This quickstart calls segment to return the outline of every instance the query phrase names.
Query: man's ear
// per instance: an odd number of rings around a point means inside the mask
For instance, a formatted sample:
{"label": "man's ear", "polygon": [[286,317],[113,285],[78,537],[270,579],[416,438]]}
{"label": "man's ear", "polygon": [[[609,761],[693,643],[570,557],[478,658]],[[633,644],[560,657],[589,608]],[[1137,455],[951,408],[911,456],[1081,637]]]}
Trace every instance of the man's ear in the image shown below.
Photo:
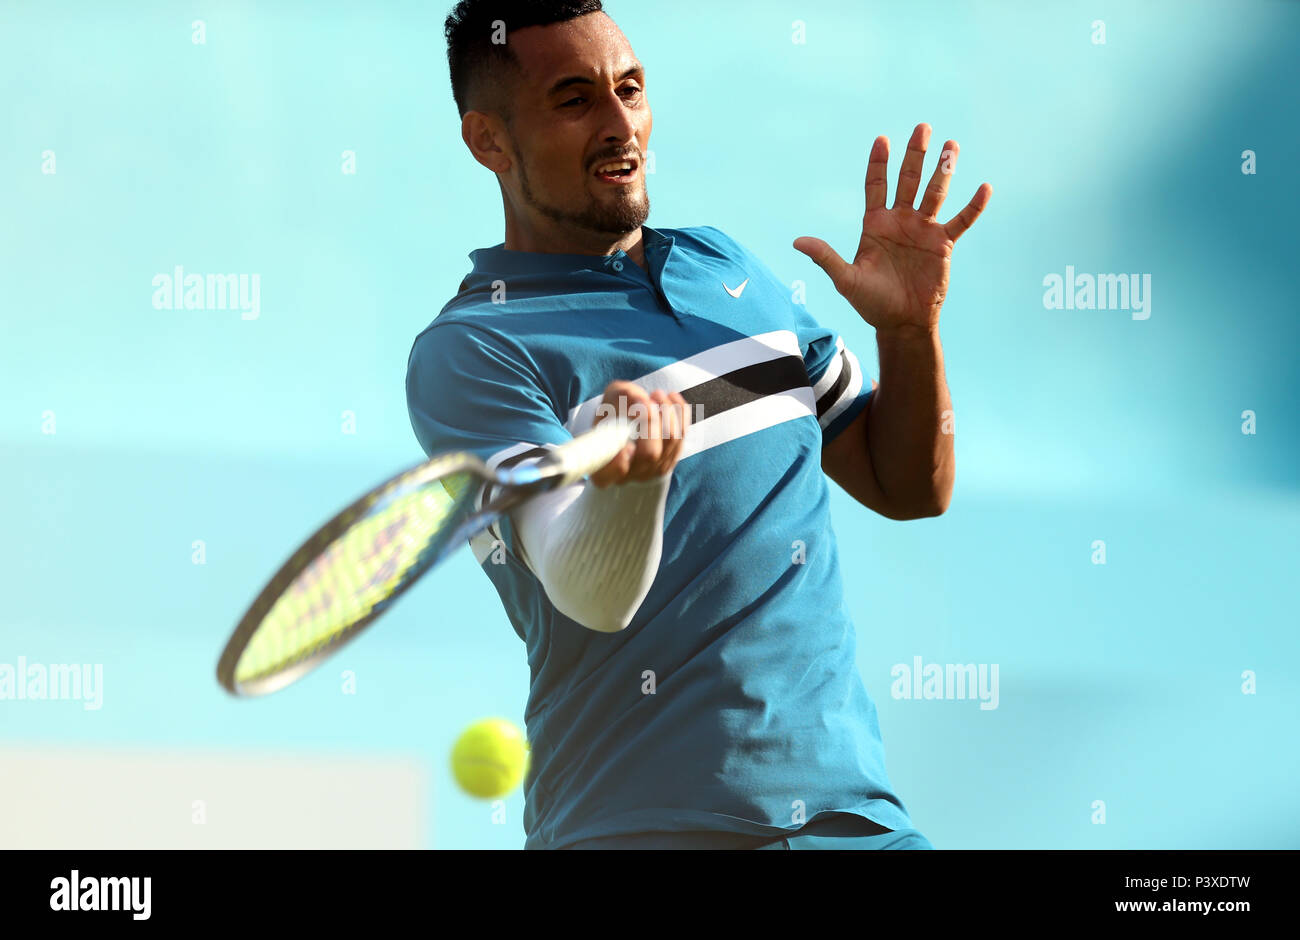
{"label": "man's ear", "polygon": [[512,160],[503,146],[505,138],[503,121],[496,115],[479,111],[468,111],[462,119],[462,138],[477,162],[495,173],[504,173],[512,167]]}

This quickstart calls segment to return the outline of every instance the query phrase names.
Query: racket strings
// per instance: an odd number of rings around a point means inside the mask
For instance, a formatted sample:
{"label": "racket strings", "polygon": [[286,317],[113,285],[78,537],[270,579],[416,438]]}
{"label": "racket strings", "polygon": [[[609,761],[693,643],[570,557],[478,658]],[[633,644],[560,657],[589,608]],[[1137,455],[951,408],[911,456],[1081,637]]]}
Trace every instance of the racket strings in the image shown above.
{"label": "racket strings", "polygon": [[470,506],[466,496],[472,480],[468,474],[457,474],[387,498],[352,524],[302,571],[273,604],[249,642],[235,670],[236,681],[246,682],[274,674],[340,641],[349,629],[367,618],[378,605],[393,595],[440,534],[459,524]]}

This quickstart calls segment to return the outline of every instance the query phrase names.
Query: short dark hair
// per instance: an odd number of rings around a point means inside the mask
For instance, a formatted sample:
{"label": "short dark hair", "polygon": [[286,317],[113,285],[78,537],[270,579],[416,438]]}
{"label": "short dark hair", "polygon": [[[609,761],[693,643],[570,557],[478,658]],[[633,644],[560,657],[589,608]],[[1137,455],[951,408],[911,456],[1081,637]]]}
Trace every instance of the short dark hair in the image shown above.
{"label": "short dark hair", "polygon": [[[519,69],[519,63],[507,42],[492,42],[494,35],[501,33],[497,23],[503,24],[506,37],[515,30],[567,21],[592,13],[603,12],[602,0],[460,0],[446,19],[444,27],[453,96],[461,117],[471,109],[470,100],[482,89],[493,87],[500,91],[502,72]],[[501,111],[503,117],[510,120],[509,103],[506,97],[496,93],[492,109]]]}

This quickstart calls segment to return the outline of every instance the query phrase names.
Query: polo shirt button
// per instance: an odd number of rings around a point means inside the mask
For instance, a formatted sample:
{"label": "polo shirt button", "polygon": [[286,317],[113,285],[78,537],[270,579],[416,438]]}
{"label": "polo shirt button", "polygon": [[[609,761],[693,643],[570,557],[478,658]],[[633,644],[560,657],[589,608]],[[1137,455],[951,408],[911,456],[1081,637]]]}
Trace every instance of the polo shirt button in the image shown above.
{"label": "polo shirt button", "polygon": [[617,272],[621,272],[623,269],[623,264],[620,260],[615,260],[612,265],[613,269]]}

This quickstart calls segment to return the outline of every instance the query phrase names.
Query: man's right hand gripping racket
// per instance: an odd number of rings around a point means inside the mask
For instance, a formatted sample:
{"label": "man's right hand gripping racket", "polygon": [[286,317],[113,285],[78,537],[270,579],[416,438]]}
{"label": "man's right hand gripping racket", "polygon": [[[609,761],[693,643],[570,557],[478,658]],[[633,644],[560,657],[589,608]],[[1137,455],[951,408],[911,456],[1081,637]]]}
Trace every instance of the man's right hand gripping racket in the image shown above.
{"label": "man's right hand gripping racket", "polygon": [[493,471],[471,453],[452,453],[437,456],[382,483],[336,515],[299,547],[265,586],[233,632],[218,662],[217,677],[222,686],[234,696],[259,696],[281,689],[309,672],[387,610],[394,600],[420,577],[506,513],[538,495],[575,482],[605,466],[631,441],[635,424],[612,417],[532,462]]}

